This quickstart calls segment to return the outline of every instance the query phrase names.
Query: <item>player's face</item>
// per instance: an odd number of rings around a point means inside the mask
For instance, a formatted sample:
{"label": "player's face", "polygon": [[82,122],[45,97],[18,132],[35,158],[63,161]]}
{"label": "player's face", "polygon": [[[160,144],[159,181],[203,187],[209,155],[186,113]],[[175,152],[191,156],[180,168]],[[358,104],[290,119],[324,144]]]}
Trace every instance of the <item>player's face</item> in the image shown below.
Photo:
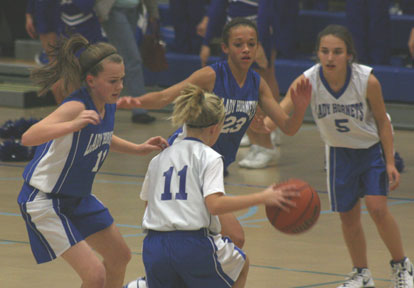
{"label": "player's face", "polygon": [[88,75],[87,81],[89,86],[91,90],[91,93],[95,99],[101,103],[105,103],[114,104],[118,99],[123,88],[123,79],[125,75],[124,68],[124,63],[107,62],[103,62],[103,70],[96,76]]}
{"label": "player's face", "polygon": [[321,38],[319,48],[317,55],[325,73],[346,73],[346,69],[348,61],[353,57],[347,53],[347,48],[345,42],[341,39],[333,35],[326,35]]}
{"label": "player's face", "polygon": [[242,25],[234,27],[230,30],[228,43],[227,45],[223,44],[222,48],[224,53],[228,54],[228,61],[240,68],[249,68],[253,62],[256,56],[257,47],[258,45],[257,40],[257,36],[256,32],[254,28],[247,26]]}

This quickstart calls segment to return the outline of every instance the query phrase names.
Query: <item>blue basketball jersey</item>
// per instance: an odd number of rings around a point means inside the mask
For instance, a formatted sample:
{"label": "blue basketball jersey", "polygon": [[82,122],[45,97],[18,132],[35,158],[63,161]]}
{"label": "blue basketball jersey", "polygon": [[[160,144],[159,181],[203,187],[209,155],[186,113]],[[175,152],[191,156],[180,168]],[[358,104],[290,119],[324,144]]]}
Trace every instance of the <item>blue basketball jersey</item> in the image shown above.
{"label": "blue basketball jersey", "polygon": [[61,21],[64,23],[64,28],[62,32],[65,36],[69,36],[73,34],[78,33],[85,37],[90,43],[94,43],[98,42],[105,41],[100,23],[93,8],[94,8],[95,0],[60,0],[60,4],[59,9]]}
{"label": "blue basketball jersey", "polygon": [[[260,76],[254,70],[249,69],[244,85],[241,88],[233,76],[227,61],[223,61],[210,65],[216,73],[216,78],[213,93],[223,99],[226,113],[223,127],[220,135],[217,141],[212,148],[223,156],[225,169],[234,161],[242,138],[250,124],[255,114],[259,98]],[[169,142],[171,144],[175,141],[184,139],[186,135],[185,127],[179,129],[170,137]]]}
{"label": "blue basketball jersey", "polygon": [[233,19],[237,17],[241,17],[251,19],[249,20],[255,21],[257,20],[257,16],[259,3],[259,0],[229,0],[229,4],[227,14],[227,21],[231,21]]}
{"label": "blue basketball jersey", "polygon": [[91,43],[105,41],[99,21],[93,9],[96,0],[34,0],[33,9],[32,7],[36,23],[36,28],[39,33],[56,32],[60,35],[61,33],[65,36],[69,37],[73,34],[78,33],[85,37]]}
{"label": "blue basketball jersey", "polygon": [[[90,124],[79,131],[68,134],[40,145],[36,149],[35,155],[31,162],[27,165],[23,173],[23,177],[26,182],[33,187],[47,193],[55,193],[80,197],[85,196],[91,193],[92,185],[95,175],[98,171],[106,157],[109,150],[113,132],[116,104],[105,104],[105,116],[98,125],[94,125]],[[97,110],[86,88],[83,87],[73,93],[62,102],[77,101],[84,103],[86,110]]]}

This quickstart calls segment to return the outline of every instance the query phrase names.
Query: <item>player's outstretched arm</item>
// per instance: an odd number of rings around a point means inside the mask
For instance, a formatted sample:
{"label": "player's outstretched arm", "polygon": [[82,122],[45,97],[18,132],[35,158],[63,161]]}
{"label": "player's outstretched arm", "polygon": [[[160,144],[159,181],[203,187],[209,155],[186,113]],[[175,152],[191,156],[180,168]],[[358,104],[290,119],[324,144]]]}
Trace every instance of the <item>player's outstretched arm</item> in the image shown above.
{"label": "player's outstretched arm", "polygon": [[117,136],[113,135],[111,143],[111,151],[129,154],[142,155],[146,155],[152,152],[157,152],[161,151],[167,147],[168,147],[168,143],[163,137],[159,136],[154,137],[150,138],[142,144],[136,144],[132,142],[128,141]]}
{"label": "player's outstretched arm", "polygon": [[312,91],[312,86],[306,78],[302,74],[292,83],[286,95],[279,105],[275,108],[271,108],[273,104],[264,105],[264,110],[268,116],[262,121],[269,131],[275,130],[278,126],[286,135],[294,135],[299,129],[302,124],[306,110],[310,102]]}
{"label": "player's outstretched arm", "polygon": [[278,187],[275,183],[264,190],[260,192],[247,195],[237,196],[226,196],[222,193],[217,193],[207,196],[205,200],[208,209],[211,214],[216,215],[238,211],[253,206],[262,204],[272,206],[277,206],[284,210],[288,211],[290,207],[295,207],[295,202],[291,200],[293,196],[297,198],[300,194],[297,185],[287,185],[283,187]]}
{"label": "player's outstretched arm", "polygon": [[180,95],[182,90],[189,84],[193,84],[198,86],[204,90],[208,91],[212,91],[214,86],[215,78],[215,73],[212,68],[207,66],[196,71],[186,79],[170,87],[160,91],[151,92],[135,98],[131,97],[123,97],[118,100],[117,104],[117,108],[131,109],[132,108],[156,109],[160,109],[171,103]]}

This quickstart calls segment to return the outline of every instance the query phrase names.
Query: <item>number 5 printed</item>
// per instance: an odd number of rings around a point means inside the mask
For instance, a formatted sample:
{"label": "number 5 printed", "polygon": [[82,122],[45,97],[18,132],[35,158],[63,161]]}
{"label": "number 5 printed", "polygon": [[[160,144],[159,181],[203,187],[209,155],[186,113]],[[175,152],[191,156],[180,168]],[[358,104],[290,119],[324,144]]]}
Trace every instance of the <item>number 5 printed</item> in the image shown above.
{"label": "number 5 printed", "polygon": [[335,125],[337,128],[335,129],[339,132],[345,133],[343,132],[349,132],[350,130],[350,128],[345,125],[345,124],[349,122],[348,119],[336,119],[335,121]]}
{"label": "number 5 printed", "polygon": [[[177,173],[179,178],[179,192],[175,194],[175,199],[178,200],[187,200],[187,195],[188,195],[185,191],[186,185],[187,165],[185,165],[183,169],[182,169]],[[164,192],[161,195],[161,200],[172,200],[171,185],[171,181],[173,176],[174,168],[170,167],[168,170],[163,173],[163,175],[165,178]]]}

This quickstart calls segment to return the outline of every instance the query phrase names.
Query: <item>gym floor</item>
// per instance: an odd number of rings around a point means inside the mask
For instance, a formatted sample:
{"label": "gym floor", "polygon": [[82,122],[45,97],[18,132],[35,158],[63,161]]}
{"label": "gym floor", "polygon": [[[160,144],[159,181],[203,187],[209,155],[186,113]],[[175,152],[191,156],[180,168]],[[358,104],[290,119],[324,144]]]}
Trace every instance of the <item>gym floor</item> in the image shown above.
{"label": "gym floor", "polygon": [[[338,215],[330,211],[326,189],[326,181],[324,169],[324,147],[316,127],[312,124],[304,124],[298,133],[293,137],[283,136],[281,148],[282,155],[277,166],[264,169],[254,170],[240,169],[235,162],[229,169],[230,174],[225,180],[227,193],[231,195],[241,195],[257,191],[274,182],[285,180],[292,177],[300,178],[310,183],[318,192],[322,205],[321,215],[316,225],[306,233],[292,236],[283,234],[275,230],[267,221],[264,207],[255,207],[236,213],[245,230],[246,240],[244,250],[250,257],[250,269],[246,287],[255,288],[296,287],[335,287],[340,284],[351,270],[352,266],[343,239]],[[0,279],[0,286],[9,288],[20,287],[80,287],[80,280],[70,267],[61,259],[37,266],[31,252],[25,226],[20,214],[16,199],[22,184],[21,176],[26,162],[0,162]],[[149,162],[153,155],[142,157],[110,153],[95,180],[93,192],[110,210],[120,230],[132,251],[133,257],[127,269],[125,283],[145,274],[140,253],[144,236],[140,227],[145,205],[139,198],[139,191]],[[390,209],[400,226],[406,255],[414,261],[414,246],[410,240],[414,238],[414,196],[412,187],[414,176],[414,155],[413,151],[414,135],[412,131],[397,130],[395,134],[395,147],[405,161],[405,171],[402,175],[400,187],[389,195],[389,203]],[[386,248],[380,239],[374,224],[363,207],[363,223],[368,244],[369,263],[377,288],[389,287],[391,271],[389,264],[390,256]],[[173,130],[167,119],[168,113],[154,112],[150,113],[158,118],[156,122],[146,125],[133,124],[130,120],[131,111],[118,111],[115,128],[116,135],[135,142],[142,142],[151,136],[160,135],[166,138]],[[20,109],[0,107],[0,125],[10,119],[15,120],[21,117],[28,118],[33,117],[38,119],[50,113],[55,107]],[[240,148],[238,155],[238,161],[247,153],[248,148]]]}

